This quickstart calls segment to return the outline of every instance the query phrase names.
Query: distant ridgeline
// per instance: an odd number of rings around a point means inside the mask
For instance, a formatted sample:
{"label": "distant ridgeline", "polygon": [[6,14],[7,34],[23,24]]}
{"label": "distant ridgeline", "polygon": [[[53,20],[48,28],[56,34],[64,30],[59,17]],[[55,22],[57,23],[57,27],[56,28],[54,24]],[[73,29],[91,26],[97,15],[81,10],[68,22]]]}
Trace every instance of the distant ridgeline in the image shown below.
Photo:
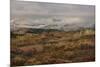
{"label": "distant ridgeline", "polygon": [[80,32],[84,31],[82,32],[87,31],[87,32],[94,31],[95,33],[95,27],[91,28],[80,28],[76,30],[71,30],[67,31],[55,29],[42,29],[30,28],[22,28],[15,31],[11,31],[11,37],[16,37],[16,35],[23,35],[27,33],[31,33],[38,34],[45,32],[49,33],[50,32],[74,32],[72,33],[76,32]]}
{"label": "distant ridgeline", "polygon": [[45,32],[61,32],[61,30],[53,29],[41,29],[29,28],[23,28],[15,31],[11,31],[11,35],[16,35],[14,34],[18,35],[16,34],[21,35],[22,35],[26,33],[33,33],[37,34]]}
{"label": "distant ridgeline", "polygon": [[26,32],[31,33],[37,33],[48,32],[52,32],[59,31],[60,32],[62,30],[52,29],[31,29],[33,28],[30,29]]}

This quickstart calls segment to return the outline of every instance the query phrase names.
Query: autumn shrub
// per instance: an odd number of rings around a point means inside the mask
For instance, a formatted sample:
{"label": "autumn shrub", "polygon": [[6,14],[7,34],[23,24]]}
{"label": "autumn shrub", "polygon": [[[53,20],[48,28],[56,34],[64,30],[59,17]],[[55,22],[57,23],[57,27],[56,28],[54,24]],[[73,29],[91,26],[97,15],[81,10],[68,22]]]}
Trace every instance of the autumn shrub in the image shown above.
{"label": "autumn shrub", "polygon": [[34,48],[30,48],[24,47],[19,49],[22,51],[22,55],[29,57],[35,56],[33,55],[37,52],[36,51]]}
{"label": "autumn shrub", "polygon": [[24,65],[24,64],[26,60],[22,57],[19,56],[15,57],[15,58],[11,60],[11,65],[14,66],[20,66]]}
{"label": "autumn shrub", "polygon": [[32,65],[41,64],[41,61],[38,60],[34,58],[31,58],[27,60],[25,64],[26,65]]}

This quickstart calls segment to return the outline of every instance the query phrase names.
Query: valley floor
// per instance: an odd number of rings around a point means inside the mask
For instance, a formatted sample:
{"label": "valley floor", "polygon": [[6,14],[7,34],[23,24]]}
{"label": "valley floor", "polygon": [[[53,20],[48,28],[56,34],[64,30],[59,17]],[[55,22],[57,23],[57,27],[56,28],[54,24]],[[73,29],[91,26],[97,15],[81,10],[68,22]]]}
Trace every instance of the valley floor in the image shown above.
{"label": "valley floor", "polygon": [[15,35],[11,37],[11,66],[15,66],[32,65],[49,64],[67,63],[82,62],[96,61],[95,60],[95,34],[94,30],[89,29],[85,29],[85,30],[78,31],[62,32],[64,31],[58,32],[59,31],[53,32],[45,32],[38,34],[31,33],[27,33],[22,35]]}

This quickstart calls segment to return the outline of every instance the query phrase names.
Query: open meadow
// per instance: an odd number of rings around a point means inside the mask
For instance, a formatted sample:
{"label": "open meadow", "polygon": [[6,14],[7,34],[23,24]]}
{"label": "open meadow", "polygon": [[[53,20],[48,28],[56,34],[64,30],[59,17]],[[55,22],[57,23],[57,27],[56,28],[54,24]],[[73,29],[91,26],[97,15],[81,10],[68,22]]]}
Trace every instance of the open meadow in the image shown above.
{"label": "open meadow", "polygon": [[95,61],[95,33],[93,29],[82,29],[84,30],[72,31],[67,31],[69,32],[61,31],[52,31],[48,32],[34,33],[17,34],[13,34],[12,32],[11,37],[11,65],[14,66],[31,65],[35,65],[39,64],[37,65],[44,64],[52,64],[63,63],[67,63],[82,62]]}

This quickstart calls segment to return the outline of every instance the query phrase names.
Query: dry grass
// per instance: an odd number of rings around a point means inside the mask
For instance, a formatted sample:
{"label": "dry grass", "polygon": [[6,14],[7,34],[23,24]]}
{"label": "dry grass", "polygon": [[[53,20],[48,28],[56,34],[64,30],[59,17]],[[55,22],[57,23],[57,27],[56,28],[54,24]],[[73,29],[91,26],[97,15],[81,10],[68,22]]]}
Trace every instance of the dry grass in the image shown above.
{"label": "dry grass", "polygon": [[12,66],[27,65],[45,64],[48,64],[63,63],[80,62],[84,62],[93,61],[95,60],[95,34],[94,30],[89,29],[89,30],[87,29],[85,30],[80,31],[66,32],[45,32],[40,34],[28,33],[25,34],[20,36],[21,35],[17,35],[16,38],[11,38],[11,64]]}

